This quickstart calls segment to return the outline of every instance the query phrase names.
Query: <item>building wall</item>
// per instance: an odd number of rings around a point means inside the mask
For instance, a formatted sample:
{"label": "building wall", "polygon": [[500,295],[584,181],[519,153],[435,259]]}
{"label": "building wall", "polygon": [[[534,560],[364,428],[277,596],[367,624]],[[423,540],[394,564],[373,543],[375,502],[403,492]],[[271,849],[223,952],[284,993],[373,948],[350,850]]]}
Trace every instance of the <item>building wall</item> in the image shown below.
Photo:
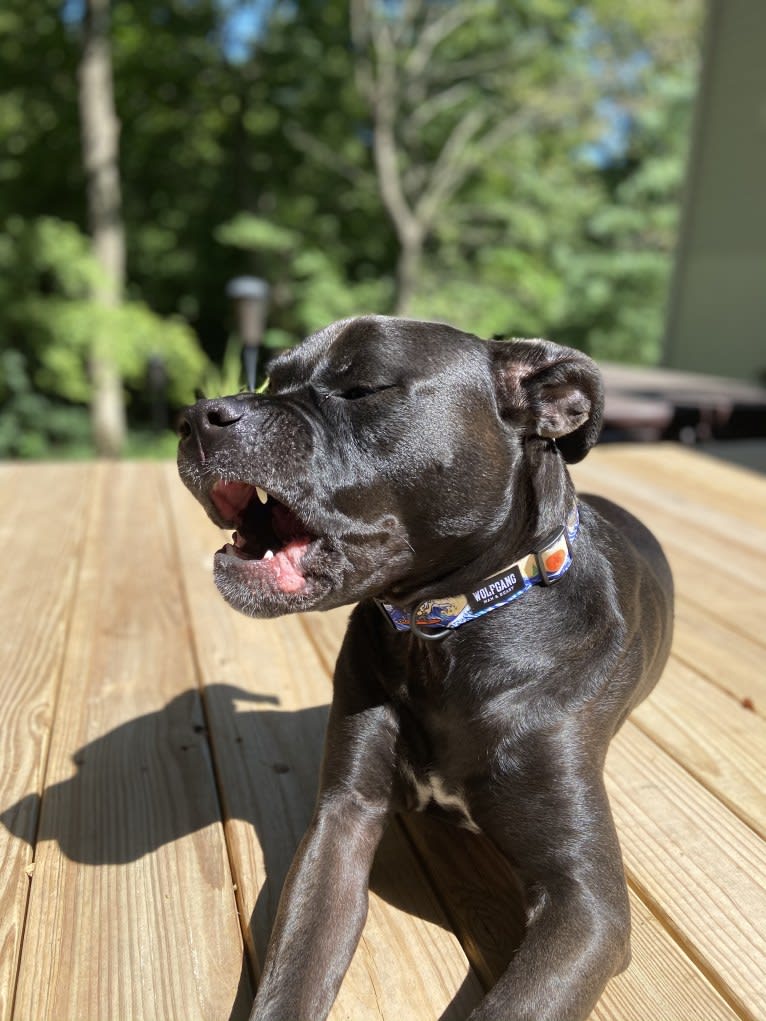
{"label": "building wall", "polygon": [[669,307],[665,351],[668,366],[762,381],[766,378],[766,0],[710,0],[695,130],[692,144],[680,240]]}

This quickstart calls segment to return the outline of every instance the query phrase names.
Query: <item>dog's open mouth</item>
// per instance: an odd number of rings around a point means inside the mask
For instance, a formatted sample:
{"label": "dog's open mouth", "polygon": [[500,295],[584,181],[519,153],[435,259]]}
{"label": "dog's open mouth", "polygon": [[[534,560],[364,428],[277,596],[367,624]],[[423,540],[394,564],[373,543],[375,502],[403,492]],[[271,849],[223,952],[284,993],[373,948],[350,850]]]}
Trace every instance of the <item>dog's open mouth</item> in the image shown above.
{"label": "dog's open mouth", "polygon": [[302,566],[304,556],[315,538],[294,511],[258,486],[243,481],[219,482],[210,491],[210,497],[218,513],[227,526],[236,528],[231,543],[225,544],[216,554],[249,562],[248,572],[260,581],[269,583],[285,594],[299,593],[306,586],[306,579]]}

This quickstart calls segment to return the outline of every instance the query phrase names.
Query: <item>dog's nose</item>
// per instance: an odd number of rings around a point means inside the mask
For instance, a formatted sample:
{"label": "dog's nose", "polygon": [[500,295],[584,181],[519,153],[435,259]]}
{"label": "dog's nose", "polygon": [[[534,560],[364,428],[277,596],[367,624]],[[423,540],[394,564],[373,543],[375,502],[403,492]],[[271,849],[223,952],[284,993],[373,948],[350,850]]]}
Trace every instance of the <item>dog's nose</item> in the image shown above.
{"label": "dog's nose", "polygon": [[213,441],[221,435],[222,431],[232,426],[242,418],[245,412],[245,408],[241,400],[233,397],[226,397],[210,400],[203,400],[188,408],[182,413],[179,420],[178,429],[181,441],[194,437],[201,444]]}

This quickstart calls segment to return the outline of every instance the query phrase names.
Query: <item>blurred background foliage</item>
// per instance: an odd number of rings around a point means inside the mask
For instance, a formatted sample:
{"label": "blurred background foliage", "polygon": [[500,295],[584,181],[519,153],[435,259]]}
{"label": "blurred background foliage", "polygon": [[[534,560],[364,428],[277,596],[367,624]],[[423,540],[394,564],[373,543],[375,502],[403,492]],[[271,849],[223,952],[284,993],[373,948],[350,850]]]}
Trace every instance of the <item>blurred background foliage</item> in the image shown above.
{"label": "blurred background foliage", "polygon": [[225,290],[228,279],[246,272],[267,279],[272,289],[266,344],[284,347],[334,318],[369,311],[443,319],[478,335],[545,335],[605,359],[657,362],[698,70],[701,0],[582,0],[113,0],[111,39],[127,259],[126,300],[115,310],[97,304],[98,274],[86,230],[86,185],[81,158],[77,84],[86,0],[4,0],[0,20],[0,457],[89,451],[89,356],[96,336],[107,345],[122,377],[130,424],[139,434],[151,424],[145,384],[150,365],[162,361],[171,408],[192,400],[196,387],[211,393],[238,388],[239,362]]}

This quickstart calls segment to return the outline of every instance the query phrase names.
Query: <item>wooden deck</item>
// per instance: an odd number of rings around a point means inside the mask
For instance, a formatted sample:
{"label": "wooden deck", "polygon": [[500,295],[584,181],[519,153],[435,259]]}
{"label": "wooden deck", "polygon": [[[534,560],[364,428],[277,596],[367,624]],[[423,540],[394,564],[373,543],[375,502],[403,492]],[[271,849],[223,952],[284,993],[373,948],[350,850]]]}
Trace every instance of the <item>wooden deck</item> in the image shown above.
{"label": "wooden deck", "polygon": [[[253,622],[231,611],[214,590],[209,567],[219,535],[181,485],[171,464],[0,465],[0,529],[4,562],[0,580],[0,1018],[18,1021],[183,1021],[245,1018],[285,869],[311,812],[335,655],[347,613]],[[574,473],[579,486],[613,497],[638,512],[661,538],[671,558],[679,591],[675,651],[660,687],[621,730],[608,759],[608,782],[629,878],[634,918],[633,965],[610,984],[593,1017],[603,1021],[764,1021],[766,1001],[766,479],[675,447],[607,447],[597,449]],[[508,959],[519,939],[518,904],[506,865],[483,839],[418,818],[394,823],[377,858],[367,927],[331,1017],[353,1021],[420,1021],[463,1018]]]}

